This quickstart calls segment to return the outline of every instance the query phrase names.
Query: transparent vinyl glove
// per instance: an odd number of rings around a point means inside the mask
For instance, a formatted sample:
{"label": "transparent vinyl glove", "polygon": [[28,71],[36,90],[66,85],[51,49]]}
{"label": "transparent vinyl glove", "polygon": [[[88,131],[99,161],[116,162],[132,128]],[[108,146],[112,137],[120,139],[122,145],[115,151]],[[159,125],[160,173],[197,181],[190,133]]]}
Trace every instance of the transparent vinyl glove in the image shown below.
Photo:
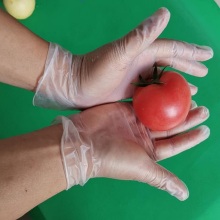
{"label": "transparent vinyl glove", "polygon": [[205,107],[196,107],[195,102],[185,122],[172,130],[160,132],[158,131],[151,131],[140,123],[134,114],[132,106],[127,103],[115,103],[113,104],[106,104],[88,109],[77,115],[70,116],[69,118],[63,117],[57,119],[62,122],[64,131],[61,142],[61,149],[63,162],[67,183],[67,189],[77,184],[84,185],[90,178],[103,177],[124,180],[133,180],[145,183],[166,191],[180,200],[185,200],[188,196],[188,190],[184,183],[168,170],[156,163],[156,162],[173,156],[195,146],[209,137],[209,128],[205,126],[201,126],[194,129],[190,129],[208,119],[209,113]]}
{"label": "transparent vinyl glove", "polygon": [[120,39],[105,45],[87,54],[81,56],[73,55],[68,51],[55,44],[51,43],[49,49],[45,67],[44,73],[38,83],[33,101],[34,105],[48,108],[63,109],[85,108],[105,103],[113,102],[133,96],[134,87],[130,82],[137,82],[139,74],[147,78],[151,76],[153,66],[156,62],[160,66],[164,66],[169,65],[176,69],[195,76],[201,77],[206,75],[208,71],[206,66],[199,62],[210,59],[213,55],[212,49],[208,47],[204,47],[168,39],[158,39],[158,37],[163,31],[169,22],[170,14],[166,8],[161,8],[154,14],[125,36]]}

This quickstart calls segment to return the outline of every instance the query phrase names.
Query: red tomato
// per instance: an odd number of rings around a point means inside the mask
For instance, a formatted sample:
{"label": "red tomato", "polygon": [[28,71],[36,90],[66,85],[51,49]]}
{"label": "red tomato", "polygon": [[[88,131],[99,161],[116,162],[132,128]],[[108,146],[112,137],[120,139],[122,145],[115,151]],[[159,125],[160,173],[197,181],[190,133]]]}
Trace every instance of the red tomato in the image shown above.
{"label": "red tomato", "polygon": [[182,75],[172,71],[164,72],[159,81],[164,83],[162,84],[152,84],[145,87],[137,87],[134,94],[133,99],[133,105],[135,113],[138,118],[144,125],[152,130],[162,131],[167,130],[173,128],[181,123],[185,120],[190,108],[191,102],[191,95],[189,87],[187,82]]}

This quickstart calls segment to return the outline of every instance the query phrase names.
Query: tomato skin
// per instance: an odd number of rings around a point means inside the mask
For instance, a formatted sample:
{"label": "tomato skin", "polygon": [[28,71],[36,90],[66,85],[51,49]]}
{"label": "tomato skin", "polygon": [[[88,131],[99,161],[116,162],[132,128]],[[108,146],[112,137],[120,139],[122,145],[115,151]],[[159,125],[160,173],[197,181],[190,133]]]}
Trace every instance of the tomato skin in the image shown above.
{"label": "tomato skin", "polygon": [[144,87],[137,87],[134,93],[133,100],[133,105],[135,113],[138,118],[144,125],[152,130],[162,131],[171,129],[175,127],[181,123],[185,121],[189,111],[191,103],[191,95],[189,86],[187,82],[183,76],[178,73],[172,71],[164,72],[160,79],[163,84],[154,84]]}

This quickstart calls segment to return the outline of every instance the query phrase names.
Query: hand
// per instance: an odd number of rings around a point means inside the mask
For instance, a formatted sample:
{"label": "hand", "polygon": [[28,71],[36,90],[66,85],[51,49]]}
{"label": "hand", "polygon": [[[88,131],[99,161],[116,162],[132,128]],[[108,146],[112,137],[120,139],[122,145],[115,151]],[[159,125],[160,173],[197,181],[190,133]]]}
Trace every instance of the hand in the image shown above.
{"label": "hand", "polygon": [[61,117],[64,130],[61,143],[61,149],[67,181],[67,189],[74,185],[81,184],[85,184],[88,179],[96,177],[105,177],[126,180],[134,180],[146,183],[166,191],[180,200],[185,200],[188,196],[188,191],[183,182],[170,172],[156,163],[156,161],[162,160],[178,154],[198,144],[208,138],[210,132],[208,127],[202,126],[189,131],[186,131],[201,123],[207,119],[209,115],[208,110],[204,107],[199,107],[193,106],[188,115],[185,122],[172,130],[161,132],[155,131],[151,131],[143,126],[135,116],[131,105],[124,103],[115,103],[95,107],[84,111],[78,115],[74,115],[69,118]]}
{"label": "hand", "polygon": [[192,75],[200,77],[205,76],[208,70],[204,65],[198,62],[210,59],[213,55],[212,49],[208,47],[202,47],[182,42],[166,39],[157,39],[168,23],[170,16],[169,10],[161,8],[153,15],[124,37],[83,56],[74,56],[57,45],[51,43],[48,55],[44,74],[37,88],[33,104],[45,107],[61,109],[72,108],[84,108],[132,97],[134,88],[130,83],[137,81],[138,75],[141,74],[145,77],[150,77],[153,65],[157,62],[158,65],[164,66],[169,65],[174,68]]}

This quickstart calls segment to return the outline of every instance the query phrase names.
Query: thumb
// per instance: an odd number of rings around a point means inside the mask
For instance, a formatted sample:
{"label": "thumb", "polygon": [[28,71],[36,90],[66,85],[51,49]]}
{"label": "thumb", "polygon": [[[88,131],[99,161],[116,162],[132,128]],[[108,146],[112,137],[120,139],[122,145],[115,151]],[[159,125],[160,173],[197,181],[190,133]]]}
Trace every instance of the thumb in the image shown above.
{"label": "thumb", "polygon": [[167,25],[169,21],[170,17],[170,12],[165,8],[160,8],[160,9],[156,11],[153,15],[144,21],[137,27],[129,33],[124,37],[119,40],[119,45],[123,47],[121,51],[125,52],[125,56],[126,55],[132,58],[136,56],[142,52],[145,49],[160,35]]}
{"label": "thumb", "polygon": [[143,170],[139,170],[139,174],[140,174],[139,178],[136,180],[147,183],[159,189],[166,191],[173,196],[182,201],[186,200],[188,197],[189,193],[187,188],[183,182],[177,177],[173,174],[164,168],[153,161],[152,160],[148,160],[147,162],[147,166]]}

